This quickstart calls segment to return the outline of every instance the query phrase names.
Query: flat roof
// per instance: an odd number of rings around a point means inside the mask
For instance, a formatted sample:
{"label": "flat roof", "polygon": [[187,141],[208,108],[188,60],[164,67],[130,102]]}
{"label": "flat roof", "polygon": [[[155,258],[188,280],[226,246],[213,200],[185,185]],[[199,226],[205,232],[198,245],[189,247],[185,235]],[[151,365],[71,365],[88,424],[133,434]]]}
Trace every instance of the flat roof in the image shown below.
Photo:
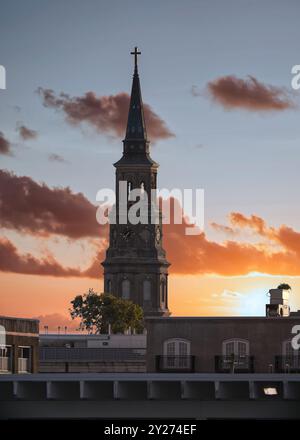
{"label": "flat roof", "polygon": [[38,319],[32,318],[16,317],[0,315],[0,319],[7,319],[14,320],[25,321],[40,322],[40,320]]}
{"label": "flat roof", "polygon": [[276,317],[256,316],[180,316],[158,317],[146,317],[146,321],[153,321],[168,322],[178,320],[246,320],[256,320],[271,321],[276,320],[274,321],[300,320],[300,314],[296,315],[282,317],[280,316]]}

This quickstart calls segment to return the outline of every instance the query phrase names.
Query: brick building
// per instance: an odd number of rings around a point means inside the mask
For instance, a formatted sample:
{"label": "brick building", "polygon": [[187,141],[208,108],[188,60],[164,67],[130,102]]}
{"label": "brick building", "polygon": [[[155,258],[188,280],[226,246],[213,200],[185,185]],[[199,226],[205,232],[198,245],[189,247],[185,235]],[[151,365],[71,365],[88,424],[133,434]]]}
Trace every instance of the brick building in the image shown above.
{"label": "brick building", "polygon": [[287,317],[189,317],[151,318],[147,319],[147,372],[163,372],[234,373],[255,373],[300,372],[300,363],[299,350],[293,350],[291,343],[293,326],[300,325],[300,316],[291,316]]}
{"label": "brick building", "polygon": [[37,373],[39,369],[39,321],[32,319],[15,318],[11,317],[0,316],[0,332],[1,336],[0,341],[0,373],[12,373],[16,374],[21,373]]}

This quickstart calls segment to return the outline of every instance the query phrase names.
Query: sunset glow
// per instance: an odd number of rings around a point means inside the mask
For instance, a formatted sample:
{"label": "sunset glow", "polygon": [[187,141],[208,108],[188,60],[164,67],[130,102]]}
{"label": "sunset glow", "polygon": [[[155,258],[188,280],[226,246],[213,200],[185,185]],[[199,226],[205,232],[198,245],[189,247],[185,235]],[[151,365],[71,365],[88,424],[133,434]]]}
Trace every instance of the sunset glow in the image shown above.
{"label": "sunset glow", "polygon": [[[151,157],[160,164],[158,179],[158,188],[203,188],[205,193],[205,230],[192,237],[185,234],[187,218],[179,225],[172,223],[163,226],[163,243],[169,263],[169,307],[173,316],[264,315],[267,291],[284,281],[292,286],[291,308],[300,309],[300,213],[298,200],[299,184],[299,94],[291,88],[291,66],[300,62],[296,34],[296,17],[289,13],[291,24],[282,30],[280,5],[266,33],[263,14],[256,14],[248,1],[244,7],[225,10],[221,25],[209,3],[194,4],[193,12],[177,3],[172,23],[165,29],[170,14],[167,1],[157,13],[148,5],[135,4],[129,14],[137,23],[136,27],[118,26],[117,39],[112,30],[112,19],[117,24],[123,20],[122,8],[105,8],[101,2],[91,2],[88,11],[76,0],[76,8],[68,8],[71,25],[64,22],[64,3],[36,5],[35,19],[27,12],[31,9],[21,2],[16,13],[10,4],[4,5],[6,44],[0,39],[0,64],[5,66],[7,88],[0,91],[1,126],[0,131],[1,168],[0,173],[0,315],[39,317],[41,324],[55,329],[62,324],[75,331],[76,325],[70,321],[68,309],[74,296],[91,288],[103,293],[103,270],[101,265],[108,245],[108,226],[99,225],[96,220],[96,193],[101,188],[115,188],[114,164],[121,156],[130,99],[132,68],[129,52],[138,38],[142,51],[139,63]],[[142,27],[145,17],[150,17],[157,30]],[[55,27],[60,44],[52,38]],[[257,28],[255,35],[251,24],[255,21]],[[172,198],[173,206],[180,203]]]}

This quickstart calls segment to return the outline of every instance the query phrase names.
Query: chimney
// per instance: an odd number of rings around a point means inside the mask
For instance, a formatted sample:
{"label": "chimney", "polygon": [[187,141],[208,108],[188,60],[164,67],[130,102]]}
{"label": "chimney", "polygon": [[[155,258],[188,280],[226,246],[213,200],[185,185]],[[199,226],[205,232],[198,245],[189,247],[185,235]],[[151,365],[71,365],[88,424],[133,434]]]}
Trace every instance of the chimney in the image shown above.
{"label": "chimney", "polygon": [[286,317],[290,316],[289,298],[290,290],[277,288],[278,289],[270,289],[269,292],[270,302],[266,306],[266,317]]}

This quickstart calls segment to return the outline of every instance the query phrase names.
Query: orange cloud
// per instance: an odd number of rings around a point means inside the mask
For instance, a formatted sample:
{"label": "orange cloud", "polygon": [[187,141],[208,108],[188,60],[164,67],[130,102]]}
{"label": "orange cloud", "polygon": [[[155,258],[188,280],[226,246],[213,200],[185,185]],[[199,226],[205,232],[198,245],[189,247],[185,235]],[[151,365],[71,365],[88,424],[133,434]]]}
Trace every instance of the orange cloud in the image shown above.
{"label": "orange cloud", "polygon": [[229,235],[235,235],[236,233],[235,229],[229,226],[223,225],[221,225],[215,222],[211,222],[210,225],[211,227],[217,231],[225,233]]}
{"label": "orange cloud", "polygon": [[207,90],[209,95],[212,100],[220,104],[226,109],[242,108],[251,111],[280,111],[296,107],[289,97],[287,91],[283,88],[277,87],[260,82],[252,76],[248,76],[247,79],[241,79],[231,75],[218,78],[216,80],[212,81],[207,84]]}
{"label": "orange cloud", "polygon": [[274,239],[277,239],[279,243],[287,249],[296,253],[300,253],[300,233],[285,225],[282,225],[277,231],[273,231]]}
{"label": "orange cloud", "polygon": [[0,270],[4,272],[8,272],[41,275],[49,275],[66,277],[71,276],[78,276],[79,271],[77,269],[65,268],[60,265],[53,257],[49,256],[45,258],[38,259],[29,254],[21,255],[18,252],[16,247],[7,239],[1,238],[0,241]]}
{"label": "orange cloud", "polygon": [[[65,93],[60,93],[57,97],[52,89],[44,89],[40,87],[37,91],[43,100],[43,106],[58,109],[64,112],[66,119],[70,124],[77,125],[84,122],[90,125],[101,133],[113,135],[119,137],[123,136],[125,132],[130,101],[130,96],[126,93],[119,93],[115,95],[103,96],[98,97],[91,91],[80,97],[71,97]],[[156,114],[148,104],[144,104],[144,111],[147,128],[147,132],[150,140],[155,141],[175,136],[167,127],[165,122]]]}
{"label": "orange cloud", "polygon": [[89,267],[85,270],[81,270],[78,268],[63,267],[53,256],[49,254],[45,257],[37,258],[28,253],[21,255],[12,242],[5,238],[0,238],[0,271],[14,273],[25,274],[60,277],[79,277],[100,278],[102,274],[100,263],[103,259],[103,253],[100,251]]}
{"label": "orange cloud", "polygon": [[[271,252],[268,248],[245,243],[240,243],[232,241],[227,241],[220,243],[208,240],[204,234],[196,236],[184,236],[184,230],[172,231],[172,226],[166,229],[166,247],[168,258],[172,264],[170,269],[171,273],[192,274],[213,274],[226,276],[245,275],[251,272],[260,272],[272,274],[300,275],[300,254],[292,252]],[[168,237],[168,229],[171,229]]]}
{"label": "orange cloud", "polygon": [[[238,234],[241,229],[248,228],[266,241],[262,244],[260,240],[256,243],[228,240],[221,242],[209,240],[205,234],[195,235],[185,235],[186,227],[191,225],[182,212],[183,224],[174,224],[174,219],[171,214],[171,224],[164,224],[164,242],[168,259],[171,263],[170,272],[174,274],[215,274],[227,276],[232,275],[244,275],[250,272],[262,272],[273,274],[300,275],[300,233],[287,226],[283,225],[278,229],[268,226],[262,218],[254,215],[248,217],[238,212],[234,212],[229,215],[230,226],[212,224],[214,228],[231,235]],[[54,189],[38,184],[28,177],[19,177],[4,171],[0,171],[0,209],[2,226],[33,234],[58,234],[73,238],[92,238],[94,244],[96,236],[100,239],[99,227],[95,219],[95,207],[81,194],[74,194],[68,188]],[[7,272],[65,277],[79,277],[100,278],[102,271],[100,264],[104,257],[104,248],[101,248],[87,269],[63,267],[50,255],[39,259],[28,254],[22,256],[9,240],[2,239],[0,249],[2,260],[0,266],[0,271]],[[177,200],[171,198],[171,213],[182,209]],[[104,227],[101,231],[102,244],[106,242],[108,229]]]}
{"label": "orange cloud", "polygon": [[282,225],[277,229],[273,227],[268,227],[265,221],[260,217],[253,215],[247,217],[243,214],[234,212],[230,214],[229,219],[232,225],[241,228],[249,228],[253,230],[258,234],[264,237],[276,242],[288,251],[300,253],[300,233],[285,225]]}
{"label": "orange cloud", "polygon": [[258,233],[262,235],[266,235],[268,229],[265,222],[262,218],[255,215],[251,215],[250,217],[246,217],[246,216],[240,213],[236,212],[232,212],[229,216],[230,223],[234,226],[239,226],[237,227],[243,228],[247,227],[251,229],[253,229]]}
{"label": "orange cloud", "polygon": [[20,177],[5,170],[0,170],[0,225],[5,228],[12,229],[35,235],[43,235],[54,234],[63,235],[70,238],[75,239],[87,237],[102,237],[107,235],[107,227],[99,225],[96,220],[96,207],[81,193],[73,193],[68,187],[64,188],[50,188],[45,184],[36,182],[29,177],[25,176]]}
{"label": "orange cloud", "polygon": [[[272,274],[300,275],[300,234],[292,229],[282,225],[278,230],[267,226],[264,220],[256,216],[247,217],[239,213],[232,213],[229,217],[233,227],[224,227],[223,232],[238,233],[236,226],[240,228],[248,227],[270,241],[263,244],[259,242],[255,244],[228,240],[221,243],[209,240],[204,233],[197,235],[185,235],[185,228],[189,224],[187,219],[183,219],[183,223],[179,225],[172,223],[164,226],[164,242],[168,259],[171,263],[170,272],[180,274],[212,274],[228,276],[245,275],[251,272],[262,272]],[[282,246],[279,251],[274,251],[274,244]],[[172,209],[178,201],[172,199]]]}

